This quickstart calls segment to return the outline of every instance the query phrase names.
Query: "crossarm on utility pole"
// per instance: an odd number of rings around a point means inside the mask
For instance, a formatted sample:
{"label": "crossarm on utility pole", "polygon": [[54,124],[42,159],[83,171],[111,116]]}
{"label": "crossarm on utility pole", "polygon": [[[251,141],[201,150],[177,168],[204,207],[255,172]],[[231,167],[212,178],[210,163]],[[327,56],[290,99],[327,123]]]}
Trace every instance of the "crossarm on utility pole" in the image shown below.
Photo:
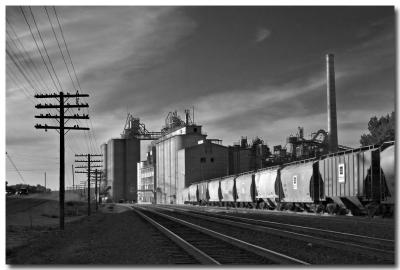
{"label": "crossarm on utility pole", "polygon": [[[50,126],[46,124],[47,125],[36,124],[35,127],[37,129],[46,129],[44,130],[51,129],[60,129],[60,130],[62,129],[58,126]],[[89,130],[89,128],[85,127],[73,126],[75,127],[63,127],[63,130],[67,129],[74,130]]]}
{"label": "crossarm on utility pole", "polygon": [[[82,115],[70,115],[64,116],[64,119],[89,119],[89,116],[84,114]],[[41,115],[36,115],[35,118],[48,119],[59,119],[60,117],[59,115],[55,115],[45,114],[47,115],[39,114]]]}
{"label": "crossarm on utility pole", "polygon": [[[59,205],[60,213],[59,217],[60,225],[60,229],[63,230],[64,228],[64,214],[65,192],[65,137],[66,131],[73,130],[90,130],[86,127],[80,127],[76,125],[72,127],[65,126],[65,119],[89,119],[89,115],[65,115],[65,112],[70,108],[82,108],[89,107],[88,103],[82,104],[78,102],[78,97],[88,97],[88,94],[79,94],[79,92],[74,94],[59,92],[57,95],[56,93],[50,94],[36,94],[34,98],[53,98],[57,100],[60,104],[37,104],[34,108],[41,109],[57,109],[59,112],[59,116],[55,115],[47,114],[45,115],[41,114],[34,117],[39,118],[59,119],[59,126],[53,126],[37,124],[35,126],[36,129],[43,129],[46,131],[49,129],[61,130],[59,131],[60,137],[60,163],[59,200]],[[77,101],[75,105],[73,104],[66,103],[67,99],[72,97],[76,97]]]}

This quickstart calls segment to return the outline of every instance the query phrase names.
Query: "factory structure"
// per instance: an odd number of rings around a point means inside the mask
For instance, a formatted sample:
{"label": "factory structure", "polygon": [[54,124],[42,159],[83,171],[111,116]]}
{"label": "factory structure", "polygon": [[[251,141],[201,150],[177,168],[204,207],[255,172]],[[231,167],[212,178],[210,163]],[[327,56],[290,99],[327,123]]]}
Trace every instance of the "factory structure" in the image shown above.
{"label": "factory structure", "polygon": [[[285,146],[278,145],[270,149],[260,138],[256,137],[249,142],[247,137],[241,137],[238,143],[230,146],[223,145],[221,140],[208,138],[202,127],[194,122],[194,114],[189,110],[185,110],[183,119],[176,111],[168,113],[161,131],[149,132],[141,121],[129,114],[120,138],[111,139],[101,146],[103,157],[103,178],[101,184],[101,190],[103,198],[117,202],[125,201],[143,203],[172,204],[181,204],[180,192],[191,184],[197,182],[224,176],[232,175],[298,160],[309,158],[348,149],[347,147],[338,145],[334,69],[334,57],[331,53],[326,56],[328,115],[328,131],[321,129],[311,135],[309,139],[304,138],[304,129],[299,126],[297,136],[288,136]],[[141,140],[151,140],[144,160],[140,161],[140,144]]]}

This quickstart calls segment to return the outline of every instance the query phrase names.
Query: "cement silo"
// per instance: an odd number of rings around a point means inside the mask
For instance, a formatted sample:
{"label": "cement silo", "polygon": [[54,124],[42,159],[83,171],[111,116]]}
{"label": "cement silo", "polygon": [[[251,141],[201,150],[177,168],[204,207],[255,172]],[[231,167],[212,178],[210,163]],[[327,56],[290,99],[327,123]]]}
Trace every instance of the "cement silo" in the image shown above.
{"label": "cement silo", "polygon": [[185,178],[179,176],[178,165],[178,150],[198,144],[198,141],[206,139],[206,135],[201,133],[201,126],[195,125],[191,125],[187,126],[183,126],[174,130],[169,132],[167,131],[161,138],[156,141],[156,198],[156,203],[163,204],[176,204],[176,196],[179,190],[182,190],[185,186],[185,182],[180,180]]}
{"label": "cement silo", "polygon": [[110,194],[113,201],[117,202],[121,200],[137,202],[137,164],[140,160],[140,140],[133,138],[128,139],[124,138],[119,138],[117,139],[110,139],[107,144],[107,185],[111,186]]}

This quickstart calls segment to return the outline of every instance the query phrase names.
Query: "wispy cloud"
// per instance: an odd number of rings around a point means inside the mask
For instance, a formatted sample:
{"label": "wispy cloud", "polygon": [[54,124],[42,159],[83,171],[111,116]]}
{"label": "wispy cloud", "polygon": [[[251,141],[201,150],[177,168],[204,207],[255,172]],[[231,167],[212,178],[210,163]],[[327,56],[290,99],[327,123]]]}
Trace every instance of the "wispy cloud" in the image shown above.
{"label": "wispy cloud", "polygon": [[[285,136],[296,133],[298,126],[304,126],[306,134],[326,127],[326,97],[324,52],[329,49],[335,53],[335,59],[339,138],[340,143],[357,147],[359,137],[371,116],[387,114],[394,108],[395,58],[393,23],[389,19],[374,24],[367,13],[358,20],[344,16],[352,27],[363,32],[345,35],[349,27],[348,23],[327,20],[319,14],[309,23],[306,8],[301,14],[304,32],[292,27],[293,17],[285,10],[268,17],[269,7],[265,11],[236,8],[243,18],[239,23],[235,16],[230,16],[231,8],[131,7],[58,7],[57,9],[68,45],[83,91],[90,94],[90,115],[98,144],[120,135],[128,111],[141,118],[149,130],[159,131],[168,111],[177,109],[182,112],[184,108],[195,106],[195,119],[211,137],[223,139],[226,145],[238,140],[241,134],[249,137],[260,136],[271,145],[285,143]],[[11,153],[28,153],[34,157],[37,153],[58,156],[58,134],[54,131],[45,132],[32,128],[37,121],[33,116],[38,112],[22,90],[33,92],[7,56],[6,119],[7,150]],[[66,90],[73,88],[43,7],[32,7],[54,65]],[[18,7],[7,7],[7,16],[27,50],[45,77],[48,93],[55,90]],[[67,135],[66,157],[68,166],[73,164],[73,154],[88,151],[88,136],[83,132],[70,131]],[[27,168],[43,167],[43,160],[26,162],[16,155],[15,162]],[[333,27],[338,36],[326,31],[326,27]],[[268,51],[261,45],[268,42]],[[300,46],[292,41],[301,39]],[[9,78],[10,72],[18,77]],[[334,13],[340,18],[343,13]],[[282,23],[284,16],[290,17]]]}
{"label": "wispy cloud", "polygon": [[271,31],[269,29],[265,28],[259,28],[256,33],[256,37],[255,41],[257,42],[261,42],[269,37],[270,37],[271,33]]}
{"label": "wispy cloud", "polygon": [[[132,91],[135,81],[134,76],[139,69],[144,76],[143,70],[162,64],[170,53],[178,49],[182,40],[195,30],[196,24],[182,12],[180,7],[56,7],[83,92],[90,94],[89,104],[91,108],[90,115],[98,143],[102,143],[113,137],[118,137],[123,126],[126,107],[130,100],[135,100],[135,94],[140,95]],[[45,148],[50,152],[58,151],[57,133],[52,131],[46,132],[34,129],[34,124],[38,122],[33,116],[38,113],[23,93],[21,87],[26,87],[33,99],[33,92],[20,75],[16,78],[17,88],[14,81],[7,79],[7,130],[6,128],[7,148],[11,153],[24,152],[34,155]],[[55,68],[58,72],[64,91],[71,91],[73,87],[53,35],[52,30],[42,7],[32,7],[49,54]],[[7,7],[7,16],[28,53],[44,76],[48,89],[39,88],[42,91],[56,92],[31,36],[19,8]],[[91,147],[88,143],[88,133],[70,131],[66,138],[66,163],[72,165],[75,153],[88,152]],[[41,160],[25,162],[23,157],[15,157],[15,162],[25,168],[34,168],[39,166]],[[11,61],[7,58],[7,71],[19,75]],[[57,186],[57,181],[50,184],[53,189]],[[14,50],[16,58],[22,55]],[[146,88],[139,91],[146,94]],[[94,145],[95,149],[99,149],[99,145]],[[150,104],[142,104],[143,108]],[[114,115],[113,110],[119,113]],[[81,123],[85,126],[90,123]]]}

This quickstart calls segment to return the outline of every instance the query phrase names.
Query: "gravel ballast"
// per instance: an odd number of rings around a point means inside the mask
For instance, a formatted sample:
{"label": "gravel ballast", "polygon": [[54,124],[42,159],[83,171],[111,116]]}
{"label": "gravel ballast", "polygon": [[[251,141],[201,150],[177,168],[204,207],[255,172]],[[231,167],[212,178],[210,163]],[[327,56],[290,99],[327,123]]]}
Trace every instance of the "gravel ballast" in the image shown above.
{"label": "gravel ballast", "polygon": [[104,213],[99,212],[91,216],[66,225],[64,231],[54,230],[36,233],[30,241],[25,246],[7,250],[6,264],[134,264],[139,265],[170,264],[181,263],[185,264],[194,263],[193,259],[177,246],[153,227],[147,223],[133,211],[127,211],[119,213]]}

